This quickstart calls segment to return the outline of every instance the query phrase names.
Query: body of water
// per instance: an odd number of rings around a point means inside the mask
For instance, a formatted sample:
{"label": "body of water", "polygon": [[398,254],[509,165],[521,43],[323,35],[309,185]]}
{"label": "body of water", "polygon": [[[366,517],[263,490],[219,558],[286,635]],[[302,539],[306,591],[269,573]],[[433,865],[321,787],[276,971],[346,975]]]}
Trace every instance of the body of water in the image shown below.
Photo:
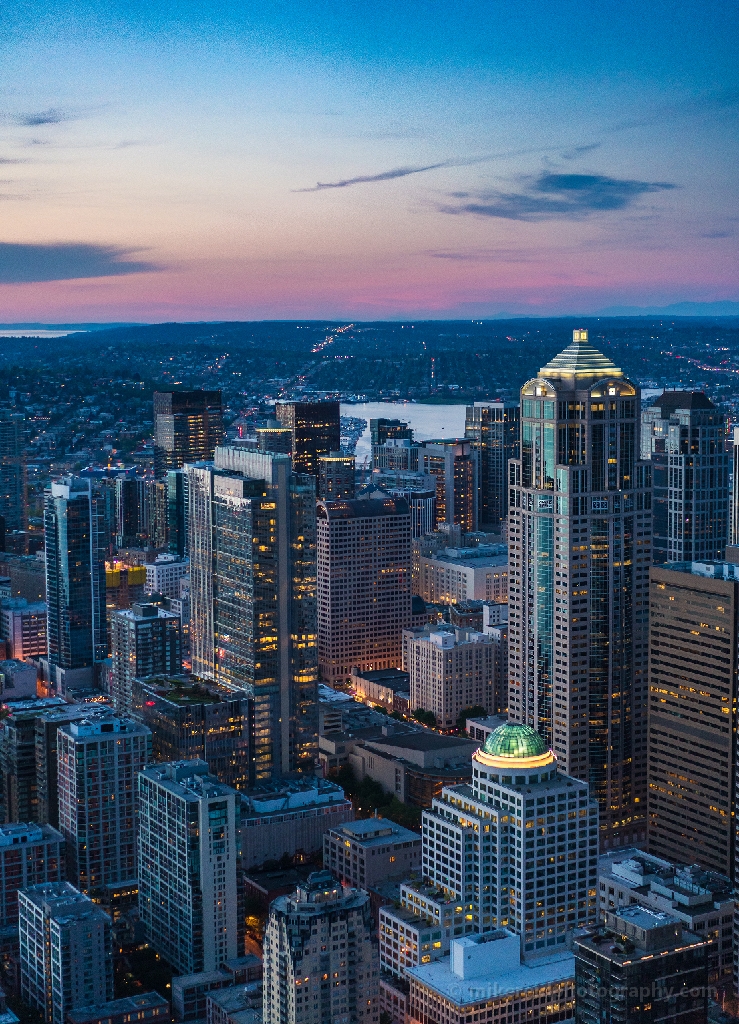
{"label": "body of water", "polygon": [[357,464],[360,466],[365,456],[371,456],[371,444],[369,423],[371,419],[379,418],[398,419],[409,424],[414,429],[414,437],[419,440],[464,436],[466,406],[462,404],[452,405],[425,405],[420,403],[400,402],[394,403],[377,402],[377,403],[341,404],[341,415],[358,417],[367,420],[367,427],[358,442],[356,450]]}

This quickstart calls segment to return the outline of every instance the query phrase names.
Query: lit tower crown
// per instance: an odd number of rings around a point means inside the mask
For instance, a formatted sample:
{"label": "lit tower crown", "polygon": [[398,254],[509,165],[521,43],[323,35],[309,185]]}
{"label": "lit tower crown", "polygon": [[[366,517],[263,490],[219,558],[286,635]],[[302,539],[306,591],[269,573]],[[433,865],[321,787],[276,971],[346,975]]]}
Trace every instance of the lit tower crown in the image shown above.
{"label": "lit tower crown", "polygon": [[556,756],[537,731],[530,726],[523,724],[508,723],[494,730],[487,738],[483,746],[476,751],[473,758],[476,762],[489,768],[518,773],[532,771],[551,767],[552,771],[556,770]]}

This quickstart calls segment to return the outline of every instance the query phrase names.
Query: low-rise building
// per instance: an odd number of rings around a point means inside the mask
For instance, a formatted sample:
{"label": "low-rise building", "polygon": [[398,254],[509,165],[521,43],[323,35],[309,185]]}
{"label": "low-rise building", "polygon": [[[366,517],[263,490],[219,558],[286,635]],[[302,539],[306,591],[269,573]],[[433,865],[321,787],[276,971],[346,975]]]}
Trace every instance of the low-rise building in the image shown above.
{"label": "low-rise building", "polygon": [[408,1024],[460,1024],[472,1020],[495,1020],[513,1024],[551,1024],[572,1019],[575,1011],[575,967],[573,954],[566,951],[528,961],[522,960],[520,937],[506,928],[451,940],[450,955],[439,960],[406,969],[410,984]]}
{"label": "low-rise building", "polygon": [[396,668],[392,668],[361,672],[356,667],[351,673],[351,685],[357,699],[367,704],[379,704],[390,712],[401,710],[396,705],[396,695],[410,693],[410,678],[408,673]]}
{"label": "low-rise building", "polygon": [[675,864],[633,848],[611,851],[599,858],[599,909],[602,915],[618,912],[620,908],[636,904],[658,912],[668,913],[680,921],[685,929],[707,941],[709,985],[722,989],[732,984],[733,958],[732,930],[735,903],[731,880],[727,877],[701,868],[697,865],[690,866]]}
{"label": "low-rise building", "polygon": [[263,1019],[262,1014],[263,986],[261,980],[244,985],[233,986],[209,993],[206,1002],[206,1024],[262,1024]]}
{"label": "low-rise building", "polygon": [[374,817],[345,824],[325,832],[323,844],[323,865],[346,885],[366,889],[382,881],[393,877],[404,878],[421,867],[421,839],[419,835],[388,819]]}
{"label": "low-rise building", "polygon": [[172,1007],[174,1019],[179,1022],[205,1020],[208,1014],[208,997],[221,990],[233,991],[236,986],[250,985],[261,982],[262,974],[262,961],[252,953],[223,962],[218,968],[211,971],[175,976],[172,980]]}
{"label": "low-rise building", "polygon": [[426,602],[448,604],[472,601],[506,602],[508,592],[508,557],[507,546],[499,544],[485,545],[481,544],[474,548],[448,548],[426,555],[420,555],[418,579],[414,581],[414,589]]}
{"label": "low-rise building", "polygon": [[137,995],[125,997],[100,1004],[93,1005],[70,1011],[67,1016],[67,1024],[129,1024],[133,1022],[140,1024],[147,1024],[152,1021],[158,1024],[168,1024],[171,1020],[169,1002],[157,992],[153,991]]}
{"label": "low-rise building", "polygon": [[487,739],[489,735],[499,727],[507,722],[507,716],[495,714],[482,718],[468,718],[466,724],[466,732],[469,737],[483,745]]}
{"label": "low-rise building", "polygon": [[575,938],[575,946],[578,1024],[600,1024],[605,1020],[617,1024],[651,1024],[655,1021],[683,1021],[698,1024],[707,1020],[708,988],[707,943],[697,935],[686,930],[674,915],[655,911],[638,905],[632,905],[606,914],[605,927],[594,928]]}
{"label": "low-rise building", "polygon": [[432,630],[411,640],[408,645],[408,670],[410,678],[410,699],[412,710],[421,709],[434,714],[438,726],[444,729],[455,728],[461,711],[466,708],[482,707],[493,713],[496,709],[495,651],[491,638],[477,631],[459,628],[452,630]]}
{"label": "low-rise building", "polygon": [[0,699],[6,700],[34,698],[37,693],[37,671],[35,666],[16,659],[0,660]]}
{"label": "low-rise building", "polygon": [[397,978],[403,978],[407,968],[437,960],[449,952],[450,939],[443,936],[442,931],[425,918],[404,907],[384,906],[379,908],[379,939],[381,968]]}
{"label": "low-rise building", "polygon": [[243,867],[248,870],[279,859],[286,854],[292,856],[299,852],[309,856],[321,850],[325,833],[353,820],[354,816],[353,806],[341,787],[328,779],[310,780],[284,780],[243,794],[241,810],[241,855]]}

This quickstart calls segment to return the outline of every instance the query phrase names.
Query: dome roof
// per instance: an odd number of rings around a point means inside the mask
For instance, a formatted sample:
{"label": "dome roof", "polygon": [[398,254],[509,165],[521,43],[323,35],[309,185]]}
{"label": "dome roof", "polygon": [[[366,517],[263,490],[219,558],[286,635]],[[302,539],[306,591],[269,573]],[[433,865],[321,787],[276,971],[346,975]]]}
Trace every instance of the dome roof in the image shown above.
{"label": "dome roof", "polygon": [[488,737],[483,747],[485,753],[497,758],[505,758],[513,760],[521,760],[540,757],[548,753],[548,749],[544,740],[531,726],[520,724],[508,723],[494,730]]}

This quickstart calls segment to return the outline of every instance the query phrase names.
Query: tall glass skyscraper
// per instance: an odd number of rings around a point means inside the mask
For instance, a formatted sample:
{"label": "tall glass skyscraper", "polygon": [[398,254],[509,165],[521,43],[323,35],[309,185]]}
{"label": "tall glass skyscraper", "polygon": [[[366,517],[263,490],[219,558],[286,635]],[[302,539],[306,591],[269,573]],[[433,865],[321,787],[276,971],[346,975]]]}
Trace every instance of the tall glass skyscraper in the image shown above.
{"label": "tall glass skyscraper", "polygon": [[217,447],[213,464],[188,465],[189,519],[189,544],[191,564],[191,643],[193,672],[229,689],[249,692],[255,700],[250,750],[254,783],[294,770],[312,770],[317,751],[316,693],[317,675],[316,532],[315,479],[292,472],[290,456],[234,447]]}
{"label": "tall glass skyscraper", "polygon": [[589,344],[586,331],[575,331],[572,343],[521,389],[521,457],[510,462],[509,525],[509,704],[511,719],[534,726],[555,752],[565,773],[588,782],[599,803],[602,848],[643,840],[646,826],[646,714],[649,568],[651,563],[651,485],[649,464],[639,460],[639,392],[618,367]]}
{"label": "tall glass skyscraper", "polygon": [[478,454],[479,497],[478,520],[480,528],[498,531],[508,514],[508,462],[518,454],[520,423],[520,410],[517,402],[489,401],[476,403],[466,409],[465,437],[471,441]]}
{"label": "tall glass skyscraper", "polygon": [[24,530],[27,526],[27,470],[26,463],[25,418],[23,414],[0,409],[0,515],[5,520],[5,530]]}
{"label": "tall glass skyscraper", "polygon": [[46,587],[48,611],[48,658],[53,681],[62,688],[71,685],[93,682],[95,666],[106,658],[108,649],[106,623],[105,580],[105,524],[101,498],[93,491],[91,481],[86,479],[67,478],[50,486],[45,498]]}

